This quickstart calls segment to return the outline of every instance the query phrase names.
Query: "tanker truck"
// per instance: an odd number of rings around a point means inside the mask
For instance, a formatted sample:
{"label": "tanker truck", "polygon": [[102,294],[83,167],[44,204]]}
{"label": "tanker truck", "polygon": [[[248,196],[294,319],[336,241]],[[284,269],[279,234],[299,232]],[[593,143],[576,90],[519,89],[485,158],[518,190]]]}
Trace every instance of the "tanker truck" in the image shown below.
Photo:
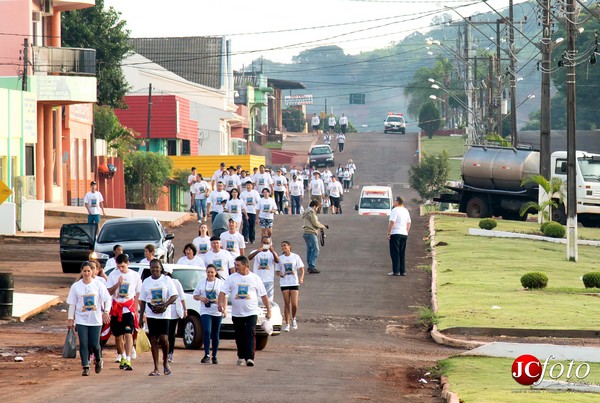
{"label": "tanker truck", "polygon": [[[520,212],[522,204],[532,201],[538,202],[539,195],[538,184],[532,183],[521,186],[522,180],[539,173],[540,152],[530,149],[501,147],[497,146],[471,146],[463,157],[461,172],[463,181],[445,186],[453,193],[442,193],[435,201],[457,204],[460,212],[466,213],[468,217],[480,218],[496,216],[512,220],[526,220],[527,214],[521,217]],[[578,221],[587,226],[598,225],[600,221],[600,155],[576,151],[577,209]],[[557,151],[551,154],[551,176],[561,178],[566,185],[567,179],[567,151]],[[551,219],[566,225],[566,206],[559,203],[558,208],[552,208]],[[527,213],[538,213],[533,208]]]}

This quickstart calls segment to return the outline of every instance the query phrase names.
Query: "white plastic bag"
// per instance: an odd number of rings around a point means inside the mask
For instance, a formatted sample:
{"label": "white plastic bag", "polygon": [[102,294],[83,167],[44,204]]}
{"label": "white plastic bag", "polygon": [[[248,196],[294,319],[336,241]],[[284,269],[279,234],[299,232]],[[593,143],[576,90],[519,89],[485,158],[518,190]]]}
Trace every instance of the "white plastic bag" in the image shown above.
{"label": "white plastic bag", "polygon": [[305,211],[303,206],[300,206],[300,214],[303,214],[304,212]]}
{"label": "white plastic bag", "polygon": [[270,321],[270,320],[265,318],[262,322],[261,325],[263,329],[268,335],[272,335],[273,331],[273,327]]}

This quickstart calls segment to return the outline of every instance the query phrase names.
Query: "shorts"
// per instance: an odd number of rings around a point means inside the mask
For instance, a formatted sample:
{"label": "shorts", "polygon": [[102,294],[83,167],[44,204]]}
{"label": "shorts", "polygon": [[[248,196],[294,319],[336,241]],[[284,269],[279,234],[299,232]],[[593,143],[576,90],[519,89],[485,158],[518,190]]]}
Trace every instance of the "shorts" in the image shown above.
{"label": "shorts", "polygon": [[320,125],[313,125],[312,128],[314,130],[318,130],[319,126]]}
{"label": "shorts", "polygon": [[273,219],[271,219],[259,218],[260,229],[261,228],[272,228],[273,226]]}
{"label": "shorts", "polygon": [[297,291],[299,290],[299,286],[297,285],[293,286],[282,286],[280,287],[281,291],[290,291],[294,290]]}
{"label": "shorts", "polygon": [[337,197],[330,196],[331,206],[338,208],[340,207],[340,199],[341,198]]}
{"label": "shorts", "polygon": [[169,331],[169,324],[170,320],[168,319],[147,318],[148,332],[149,335],[156,336],[168,335]]}
{"label": "shorts", "polygon": [[121,322],[118,320],[118,316],[111,316],[111,320],[110,327],[111,331],[114,336],[121,336],[125,334],[133,334],[134,330],[134,319],[133,315],[130,311],[129,313],[123,313]]}

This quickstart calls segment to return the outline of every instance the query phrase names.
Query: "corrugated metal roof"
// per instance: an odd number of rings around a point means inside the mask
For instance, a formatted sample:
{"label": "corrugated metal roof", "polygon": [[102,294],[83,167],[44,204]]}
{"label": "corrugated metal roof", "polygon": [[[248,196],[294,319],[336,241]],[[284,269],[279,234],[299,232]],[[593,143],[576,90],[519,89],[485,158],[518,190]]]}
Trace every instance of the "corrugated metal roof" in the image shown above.
{"label": "corrugated metal roof", "polygon": [[217,89],[221,88],[225,72],[223,72],[223,58],[227,57],[225,49],[225,37],[172,37],[170,38],[132,38],[130,41],[136,52],[157,64],[191,82]]}

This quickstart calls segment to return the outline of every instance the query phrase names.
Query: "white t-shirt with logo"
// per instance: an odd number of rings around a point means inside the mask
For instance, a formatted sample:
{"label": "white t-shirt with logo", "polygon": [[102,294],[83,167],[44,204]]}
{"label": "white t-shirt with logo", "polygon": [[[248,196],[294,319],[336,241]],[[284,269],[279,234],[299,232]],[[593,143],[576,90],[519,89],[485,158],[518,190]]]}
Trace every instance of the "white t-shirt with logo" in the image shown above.
{"label": "white t-shirt with logo", "polygon": [[222,170],[218,169],[219,170],[216,170],[212,177],[212,180],[216,182],[215,183],[219,181],[223,181],[223,177],[227,172],[226,170]]}
{"label": "white t-shirt with logo", "polygon": [[[227,203],[225,207],[231,215],[234,220],[239,224],[242,222],[242,212],[246,209],[246,205],[243,200],[239,199],[230,199]],[[240,228],[238,225],[238,231]]]}
{"label": "white t-shirt with logo", "polygon": [[289,286],[299,286],[298,272],[300,268],[305,267],[299,255],[290,252],[290,256],[286,256],[283,254],[279,256],[279,262],[277,265],[277,271],[285,275],[285,276],[280,279],[280,287]]}
{"label": "white t-shirt with logo", "polygon": [[258,202],[261,198],[259,193],[254,189],[250,191],[244,190],[240,195],[240,199],[245,202],[246,206],[246,210],[248,214],[256,214],[256,206]]}
{"label": "white t-shirt with logo", "polygon": [[287,184],[287,180],[284,176],[280,175],[276,175],[273,177],[274,185],[274,191],[284,192],[286,189],[285,185]]}
{"label": "white t-shirt with logo", "polygon": [[198,267],[205,268],[205,265],[203,260],[201,256],[197,255],[194,256],[193,259],[187,259],[189,258],[185,255],[178,259],[177,264],[184,265],[193,266]]}
{"label": "white t-shirt with logo", "polygon": [[206,307],[204,303],[200,302],[200,315],[222,316],[222,313],[218,311],[218,298],[219,294],[223,289],[225,282],[216,277],[214,281],[210,282],[206,279],[200,280],[196,286],[193,293],[194,297],[196,295],[209,299],[211,303],[211,307]]}
{"label": "white t-shirt with logo", "polygon": [[236,272],[231,275],[226,281],[222,292],[229,295],[232,303],[232,316],[237,317],[245,317],[260,314],[260,310],[258,302],[259,298],[267,295],[263,282],[258,275],[250,272],[246,275],[242,275]]}
{"label": "white t-shirt with logo", "polygon": [[409,211],[403,206],[399,206],[393,208],[390,214],[389,222],[394,221],[394,224],[391,231],[391,235],[397,234],[404,235],[408,235],[407,224],[411,222]]}
{"label": "white t-shirt with logo", "polygon": [[84,205],[87,204],[92,215],[97,215],[101,214],[100,204],[104,201],[102,194],[98,191],[94,192],[89,191],[84,197]]}
{"label": "white t-shirt with logo", "polygon": [[325,186],[331,182],[331,179],[333,175],[330,170],[324,170],[322,174],[322,179],[325,185]]}
{"label": "white t-shirt with logo", "polygon": [[320,179],[314,179],[310,182],[309,186],[311,193],[311,195],[317,196],[325,194],[324,193],[324,185],[323,180],[319,178]]}
{"label": "white t-shirt with logo", "polygon": [[303,184],[300,179],[295,181],[291,181],[289,186],[290,190],[290,194],[293,196],[302,196],[304,193],[304,188]]}
{"label": "white t-shirt with logo", "polygon": [[331,182],[328,187],[329,195],[332,197],[339,198],[342,192],[343,192],[343,188],[340,182],[336,181],[337,182]]}
{"label": "white t-shirt with logo", "polygon": [[193,192],[193,187],[196,182],[197,177],[198,176],[194,174],[190,174],[188,177],[187,181],[190,186],[190,191]]}
{"label": "white t-shirt with logo", "polygon": [[261,198],[258,203],[257,208],[259,212],[259,218],[268,219],[274,219],[274,211],[277,211],[277,206],[273,198],[269,197],[270,198]]}
{"label": "white t-shirt with logo", "polygon": [[219,275],[225,279],[229,277],[230,270],[234,270],[234,262],[229,252],[225,250],[221,250],[217,253],[213,252],[211,248],[206,254],[202,255],[205,265],[213,264],[216,268]]}
{"label": "white t-shirt with logo", "polygon": [[272,178],[270,174],[266,172],[262,174],[260,172],[256,174],[254,179],[255,183],[255,187],[258,192],[262,194],[262,189],[263,191],[266,187],[270,190],[270,186],[274,183]]}
{"label": "white t-shirt with logo", "polygon": [[194,194],[195,199],[202,200],[202,199],[206,199],[206,193],[209,187],[207,182],[203,180],[199,182],[196,182],[192,185],[191,190]]}
{"label": "white t-shirt with logo", "polygon": [[209,235],[204,237],[199,236],[195,238],[194,238],[192,242],[192,244],[196,247],[198,255],[203,255],[207,253],[211,248],[211,244]]}
{"label": "white t-shirt with logo", "polygon": [[[270,282],[274,282],[275,263],[273,254],[269,250],[265,251],[262,251],[256,254],[253,260],[253,272],[259,276],[263,282],[267,283]],[[255,252],[253,251],[251,254]]]}
{"label": "white t-shirt with logo", "polygon": [[[126,273],[124,274],[117,268],[110,273],[105,287],[110,288],[119,283],[119,278],[122,276],[124,280],[122,284],[116,289],[112,297],[116,302],[123,303],[133,299],[136,295],[140,293],[142,283],[141,281],[140,274],[132,270],[128,269]],[[123,309],[123,313],[127,313],[131,311],[124,307]]]}
{"label": "white t-shirt with logo", "polygon": [[220,191],[215,190],[211,192],[207,200],[207,204],[211,204],[211,211],[218,213],[222,212],[223,208],[222,201],[225,200],[229,200],[229,193],[224,190]]}
{"label": "white t-shirt with logo", "polygon": [[225,190],[229,192],[230,191],[235,188],[238,189],[241,184],[241,182],[238,175],[234,173],[233,175],[226,174],[223,179],[223,181],[225,185]]}
{"label": "white t-shirt with logo", "polygon": [[93,278],[89,284],[85,284],[82,279],[73,284],[70,288],[67,299],[67,303],[75,306],[75,312],[74,323],[79,325],[94,326],[102,326],[102,316],[103,312],[110,312],[112,301],[111,297],[107,290],[106,286],[101,282]]}
{"label": "white t-shirt with logo", "polygon": [[[143,281],[140,292],[139,300],[154,305],[166,303],[173,295],[177,295],[180,298],[173,280],[169,276],[161,275],[158,279],[154,279],[150,276]],[[162,313],[153,313],[151,309],[146,303],[145,310],[146,318],[163,319],[171,319],[171,310],[169,307]]]}
{"label": "white t-shirt with logo", "polygon": [[241,255],[240,250],[245,248],[246,246],[243,235],[236,231],[233,234],[228,231],[220,234],[221,247],[231,254],[232,260]]}

